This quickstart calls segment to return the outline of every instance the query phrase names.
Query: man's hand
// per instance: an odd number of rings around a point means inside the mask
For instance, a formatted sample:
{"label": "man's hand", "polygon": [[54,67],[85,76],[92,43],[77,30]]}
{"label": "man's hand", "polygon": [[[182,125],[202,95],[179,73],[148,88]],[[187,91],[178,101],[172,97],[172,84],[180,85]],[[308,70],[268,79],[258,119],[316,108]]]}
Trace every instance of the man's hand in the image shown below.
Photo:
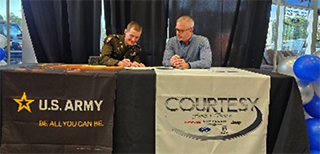
{"label": "man's hand", "polygon": [[144,67],[146,66],[142,63],[139,63],[135,61],[134,61],[131,66],[132,67]]}
{"label": "man's hand", "polygon": [[189,69],[189,67],[188,63],[186,63],[184,59],[180,58],[180,56],[176,55],[174,55],[170,60],[171,65],[174,67],[182,69]]}
{"label": "man's hand", "polygon": [[189,67],[188,63],[186,63],[184,59],[179,59],[177,60],[176,61],[177,65],[175,66],[176,68],[185,69],[189,69]]}
{"label": "man's hand", "polygon": [[126,67],[130,67],[132,64],[130,60],[128,59],[124,59],[121,61],[119,61],[117,65],[120,66]]}
{"label": "man's hand", "polygon": [[173,55],[170,60],[170,62],[173,67],[177,67],[179,65],[177,60],[181,59],[180,58],[180,56],[178,55]]}

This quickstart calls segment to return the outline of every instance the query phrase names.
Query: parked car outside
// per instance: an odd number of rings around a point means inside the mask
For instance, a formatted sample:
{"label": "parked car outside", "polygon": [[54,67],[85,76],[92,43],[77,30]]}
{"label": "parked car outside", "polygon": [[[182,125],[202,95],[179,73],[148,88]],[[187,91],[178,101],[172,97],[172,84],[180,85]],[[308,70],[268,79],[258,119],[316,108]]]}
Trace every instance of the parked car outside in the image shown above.
{"label": "parked car outside", "polygon": [[[13,50],[22,50],[22,33],[21,29],[19,25],[14,23],[10,23],[10,40],[11,44],[10,49]],[[5,21],[0,21],[0,34],[5,35],[3,36],[7,36],[7,25]]]}
{"label": "parked car outside", "polygon": [[[10,23],[10,62],[12,64],[18,64],[22,63],[22,33],[21,29],[19,25],[14,23]],[[0,33],[2,40],[4,37],[6,41],[7,33],[7,26],[5,21],[0,21]],[[3,47],[7,54],[7,46],[6,42],[3,46],[5,47]],[[5,62],[7,62],[7,55],[6,56],[4,59]]]}

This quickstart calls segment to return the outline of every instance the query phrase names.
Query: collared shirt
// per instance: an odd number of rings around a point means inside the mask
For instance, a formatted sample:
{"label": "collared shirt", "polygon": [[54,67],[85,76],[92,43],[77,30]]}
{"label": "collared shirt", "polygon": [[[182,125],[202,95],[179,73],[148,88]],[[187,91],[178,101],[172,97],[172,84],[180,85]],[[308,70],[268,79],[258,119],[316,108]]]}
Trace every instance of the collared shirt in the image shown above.
{"label": "collared shirt", "polygon": [[209,42],[207,38],[203,36],[193,34],[191,38],[187,44],[185,44],[181,41],[178,40],[176,36],[170,38],[166,45],[166,50],[165,48],[163,60],[162,62],[163,66],[171,66],[170,61],[171,57],[176,54],[180,56],[180,58],[183,58],[191,67],[189,68],[209,68],[211,67],[212,59],[212,53]]}

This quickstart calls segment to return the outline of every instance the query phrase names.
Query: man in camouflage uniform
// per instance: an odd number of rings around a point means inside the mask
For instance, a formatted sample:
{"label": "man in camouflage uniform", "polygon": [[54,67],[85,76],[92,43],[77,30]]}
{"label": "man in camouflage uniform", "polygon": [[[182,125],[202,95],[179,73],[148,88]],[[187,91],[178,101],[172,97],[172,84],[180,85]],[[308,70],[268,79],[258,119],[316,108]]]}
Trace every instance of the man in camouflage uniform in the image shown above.
{"label": "man in camouflage uniform", "polygon": [[104,41],[104,45],[103,45],[101,54],[99,64],[103,65],[112,66],[136,67],[145,67],[144,63],[140,63],[140,60],[139,55],[141,51],[140,47],[137,43],[140,37],[142,32],[142,28],[137,22],[131,21],[127,26],[127,27],[124,31],[124,35],[116,34],[112,34],[107,37]]}

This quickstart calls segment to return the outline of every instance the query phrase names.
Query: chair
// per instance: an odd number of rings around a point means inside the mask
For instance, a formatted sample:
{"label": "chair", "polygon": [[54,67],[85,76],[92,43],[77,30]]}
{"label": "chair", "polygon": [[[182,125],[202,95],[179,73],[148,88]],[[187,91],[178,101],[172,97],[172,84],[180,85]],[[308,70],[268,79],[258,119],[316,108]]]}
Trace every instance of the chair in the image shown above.
{"label": "chair", "polygon": [[[296,56],[297,56],[294,52],[290,51],[280,50],[276,53],[278,53],[277,56],[277,62],[278,62],[287,57]],[[264,54],[264,58],[265,62],[269,65],[273,65],[274,51],[275,50],[269,49],[265,51]]]}
{"label": "chair", "polygon": [[99,57],[101,56],[89,56],[88,63],[90,65],[99,65],[99,62],[101,58]]}

